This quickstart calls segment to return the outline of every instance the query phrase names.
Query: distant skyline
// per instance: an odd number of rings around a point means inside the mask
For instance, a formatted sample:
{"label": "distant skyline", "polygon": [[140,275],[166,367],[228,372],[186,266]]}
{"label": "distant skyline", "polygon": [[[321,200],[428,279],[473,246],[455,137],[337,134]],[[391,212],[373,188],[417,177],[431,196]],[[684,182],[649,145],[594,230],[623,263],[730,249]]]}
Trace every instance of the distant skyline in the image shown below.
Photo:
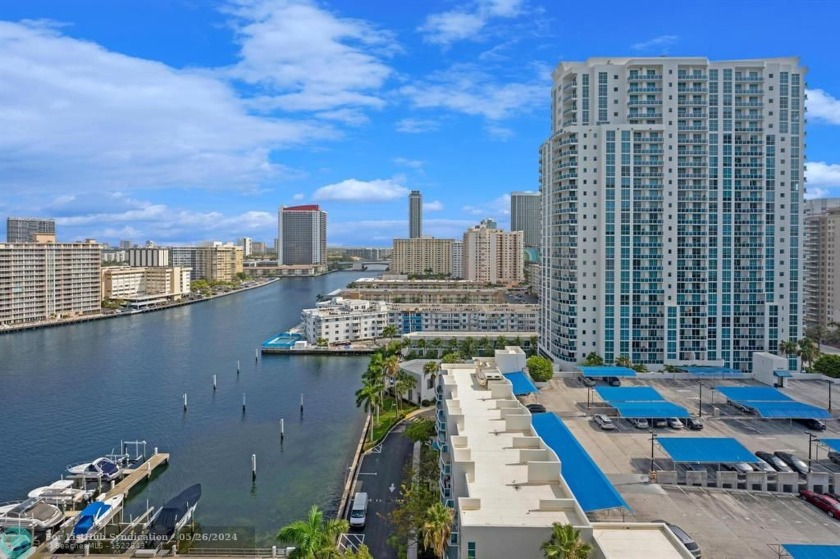
{"label": "distant skyline", "polygon": [[299,0],[120,0],[117,10],[112,0],[31,0],[0,5],[0,216],[55,217],[59,241],[93,238],[116,245],[121,238],[137,243],[186,244],[209,239],[229,241],[245,236],[271,244],[276,233],[279,206],[318,203],[329,215],[328,245],[385,246],[408,232],[408,194],[417,189],[424,195],[423,235],[459,239],[467,228],[488,217],[509,230],[510,192],[538,190],[538,149],[549,133],[551,71],[560,61],[602,56],[703,56],[714,60],[797,55],[808,69],[808,198],[840,196],[840,80],[832,40],[840,13],[840,4],[816,1],[727,2],[669,3],[659,1],[583,3],[515,0],[445,0],[403,3]]}

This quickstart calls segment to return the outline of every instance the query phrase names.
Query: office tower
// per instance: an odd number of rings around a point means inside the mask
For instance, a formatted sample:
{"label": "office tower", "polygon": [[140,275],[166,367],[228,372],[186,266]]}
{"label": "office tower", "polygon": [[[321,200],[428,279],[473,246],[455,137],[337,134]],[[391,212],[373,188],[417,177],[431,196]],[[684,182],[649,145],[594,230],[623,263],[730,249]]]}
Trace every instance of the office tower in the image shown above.
{"label": "office tower", "polygon": [[414,275],[436,275],[447,276],[451,274],[453,239],[415,238],[413,239],[394,239],[390,269],[392,273]]}
{"label": "office tower", "polygon": [[414,190],[409,194],[409,238],[418,238],[422,237],[422,196],[420,191]]}
{"label": "office tower", "polygon": [[497,221],[491,218],[485,218],[480,221],[480,225],[485,227],[489,229],[498,229],[498,226]]}
{"label": "office tower", "polygon": [[625,355],[635,363],[722,365],[750,371],[753,351],[777,351],[779,341],[802,338],[802,288],[801,221],[804,171],[804,69],[795,58],[711,62],[705,58],[594,58],[584,62],[562,62],[553,73],[551,137],[540,148],[543,237],[540,350],[568,368],[594,351],[608,362]]}
{"label": "office tower", "polygon": [[252,254],[264,254],[269,251],[265,242],[255,241],[252,244]]}
{"label": "office tower", "polygon": [[540,194],[537,192],[512,192],[510,201],[511,231],[522,231],[524,235],[524,246],[529,247],[540,247]]}
{"label": "office tower", "polygon": [[46,242],[55,242],[55,219],[33,218],[7,217],[7,243],[27,243],[39,241],[35,235],[41,235],[52,236],[51,240],[47,237],[43,237],[39,240]]}
{"label": "office tower", "polygon": [[253,249],[253,242],[251,238],[247,237],[242,237],[237,241],[237,245],[243,249],[244,256],[251,256]]}
{"label": "office tower", "polygon": [[101,247],[94,242],[86,243],[32,243],[0,244],[0,324],[14,324],[70,317],[101,312],[100,274],[101,258]]}
{"label": "office tower", "polygon": [[452,257],[451,276],[454,278],[463,278],[463,248],[464,244],[462,240],[454,240],[452,246]]}
{"label": "office tower", "polygon": [[810,200],[805,203],[804,254],[804,278],[805,324],[809,327],[817,326],[828,327],[831,322],[840,323],[840,198]]}
{"label": "office tower", "polygon": [[170,250],[167,248],[131,248],[126,251],[129,265],[133,267],[165,267],[170,266]]}
{"label": "office tower", "polygon": [[124,250],[126,249],[131,248],[131,241],[120,241],[120,248]]}
{"label": "office tower", "polygon": [[463,277],[467,280],[494,284],[503,283],[517,283],[524,280],[523,234],[521,231],[509,232],[489,227],[485,220],[480,225],[470,228],[464,233],[462,259]]}
{"label": "office tower", "polygon": [[278,212],[278,237],[277,244],[278,264],[283,265],[314,264],[327,264],[327,214],[316,205],[303,205],[291,207],[281,207]]}

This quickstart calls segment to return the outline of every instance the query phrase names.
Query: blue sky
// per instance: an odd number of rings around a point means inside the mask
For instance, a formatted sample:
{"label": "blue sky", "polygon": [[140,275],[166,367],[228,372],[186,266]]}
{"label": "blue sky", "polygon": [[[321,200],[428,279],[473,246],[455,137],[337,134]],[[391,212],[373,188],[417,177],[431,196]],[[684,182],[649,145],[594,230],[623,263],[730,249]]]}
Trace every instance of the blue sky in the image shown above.
{"label": "blue sky", "polygon": [[510,191],[538,189],[537,149],[549,131],[550,71],[562,60],[583,60],[591,56],[694,55],[723,59],[796,55],[808,69],[808,197],[840,196],[840,80],[835,39],[840,3],[825,1],[570,2],[549,0],[354,1],[276,0],[31,0],[0,3],[0,215],[55,216],[61,241],[91,237],[113,243],[120,239],[176,243],[247,236],[270,243],[275,235],[277,206],[318,202],[329,214],[329,244],[387,246],[393,237],[407,235],[407,191],[421,189],[426,204],[424,233],[442,237],[460,236],[465,228],[488,216],[507,227]]}

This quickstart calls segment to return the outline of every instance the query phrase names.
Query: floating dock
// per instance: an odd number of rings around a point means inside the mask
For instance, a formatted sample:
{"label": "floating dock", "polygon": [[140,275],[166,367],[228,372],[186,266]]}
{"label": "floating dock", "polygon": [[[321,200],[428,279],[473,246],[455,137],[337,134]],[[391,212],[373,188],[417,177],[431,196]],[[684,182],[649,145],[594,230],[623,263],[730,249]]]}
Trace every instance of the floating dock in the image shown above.
{"label": "floating dock", "polygon": [[123,470],[125,477],[106,493],[106,499],[121,495],[125,498],[133,487],[142,481],[151,477],[152,473],[159,467],[169,462],[169,453],[164,453],[156,452],[146,461],[136,468]]}

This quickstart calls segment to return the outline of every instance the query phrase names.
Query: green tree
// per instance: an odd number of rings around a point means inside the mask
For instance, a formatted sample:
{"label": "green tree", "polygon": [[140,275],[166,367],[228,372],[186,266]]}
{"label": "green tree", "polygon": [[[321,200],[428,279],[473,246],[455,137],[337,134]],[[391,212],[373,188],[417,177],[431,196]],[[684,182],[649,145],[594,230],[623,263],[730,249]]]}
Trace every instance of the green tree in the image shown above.
{"label": "green tree", "polygon": [[669,373],[676,373],[680,372],[681,369],[677,366],[673,365],[665,365],[663,369],[664,372]]}
{"label": "green tree", "polygon": [[828,334],[828,328],[822,325],[815,325],[805,330],[805,336],[810,339],[814,341],[818,348],[822,342]]}
{"label": "green tree", "polygon": [[498,349],[504,349],[508,344],[508,340],[503,336],[499,336],[495,341],[495,348]]}
{"label": "green tree", "polygon": [[840,378],[840,355],[830,354],[823,354],[818,357],[811,368],[812,372],[835,378]]}
{"label": "green tree", "polygon": [[[377,418],[377,424],[379,424],[379,411],[383,401],[384,384],[381,379],[372,376],[364,378],[362,387],[355,392],[356,406],[363,408],[366,413],[371,417],[375,411]],[[370,431],[372,440],[373,434],[373,430],[371,427]]]}
{"label": "green tree", "polygon": [[422,530],[423,536],[423,547],[428,550],[432,551],[438,558],[443,558],[449,543],[454,516],[454,509],[445,506],[438,501],[428,508],[426,512]]}
{"label": "green tree", "polygon": [[820,354],[819,347],[814,342],[814,341],[806,337],[799,340],[798,343],[798,349],[797,353],[803,363],[807,364],[807,368],[811,369],[810,366],[813,362]]}
{"label": "green tree", "polygon": [[447,353],[442,356],[442,363],[448,364],[460,362],[461,358],[460,354],[456,351],[452,351]]}
{"label": "green tree", "polygon": [[571,524],[565,524],[553,523],[552,528],[552,534],[549,540],[543,543],[540,548],[543,551],[545,559],[587,559],[590,555],[592,551],[592,546],[582,540],[579,530],[574,528]]}
{"label": "green tree", "polygon": [[414,376],[403,370],[400,370],[397,374],[394,381],[395,393],[398,412],[402,401],[406,393],[416,388],[417,382]]}
{"label": "green tree", "polygon": [[529,375],[537,382],[548,382],[553,376],[553,366],[550,360],[541,356],[532,356],[527,359],[526,363]]}
{"label": "green tree", "polygon": [[329,343],[327,339],[323,337],[320,337],[316,339],[316,346],[321,347],[325,347],[329,345]]}
{"label": "green tree", "polygon": [[789,358],[791,356],[796,354],[798,350],[798,343],[794,340],[790,339],[788,340],[779,342],[779,353]]}
{"label": "green tree", "polygon": [[383,329],[380,335],[383,338],[392,338],[397,337],[399,333],[397,327],[394,325],[386,325]]}
{"label": "green tree", "polygon": [[425,385],[425,375],[430,375],[432,380],[433,386],[440,369],[440,363],[436,361],[429,361],[424,364],[423,368],[424,376],[424,387]]}
{"label": "green tree", "polygon": [[600,366],[604,365],[604,359],[596,352],[590,352],[584,360],[582,364],[585,366]]}
{"label": "green tree", "polygon": [[648,372],[648,370],[645,364],[641,363],[635,363],[631,365],[631,368],[638,373],[644,373]]}
{"label": "green tree", "polygon": [[[386,384],[394,390],[397,376],[400,370],[399,358],[395,355],[392,355],[384,359],[383,366],[383,372],[386,380]],[[394,394],[396,398],[396,393],[394,393]]]}
{"label": "green tree", "polygon": [[406,426],[404,433],[405,436],[414,442],[425,442],[436,435],[436,430],[435,423],[433,420],[424,418],[417,418]]}
{"label": "green tree", "polygon": [[362,544],[355,550],[346,550],[340,555],[340,559],[373,559],[368,547],[364,544]]}
{"label": "green tree", "polygon": [[632,366],[632,362],[628,356],[624,355],[619,355],[615,360],[615,365],[625,367],[630,367]]}
{"label": "green tree", "polygon": [[334,556],[338,553],[336,543],[338,536],[349,529],[348,523],[344,520],[324,519],[323,513],[314,504],[310,509],[306,520],[294,522],[280,529],[276,537],[281,543],[293,545],[295,548],[290,557],[294,559],[313,559],[330,556]]}

